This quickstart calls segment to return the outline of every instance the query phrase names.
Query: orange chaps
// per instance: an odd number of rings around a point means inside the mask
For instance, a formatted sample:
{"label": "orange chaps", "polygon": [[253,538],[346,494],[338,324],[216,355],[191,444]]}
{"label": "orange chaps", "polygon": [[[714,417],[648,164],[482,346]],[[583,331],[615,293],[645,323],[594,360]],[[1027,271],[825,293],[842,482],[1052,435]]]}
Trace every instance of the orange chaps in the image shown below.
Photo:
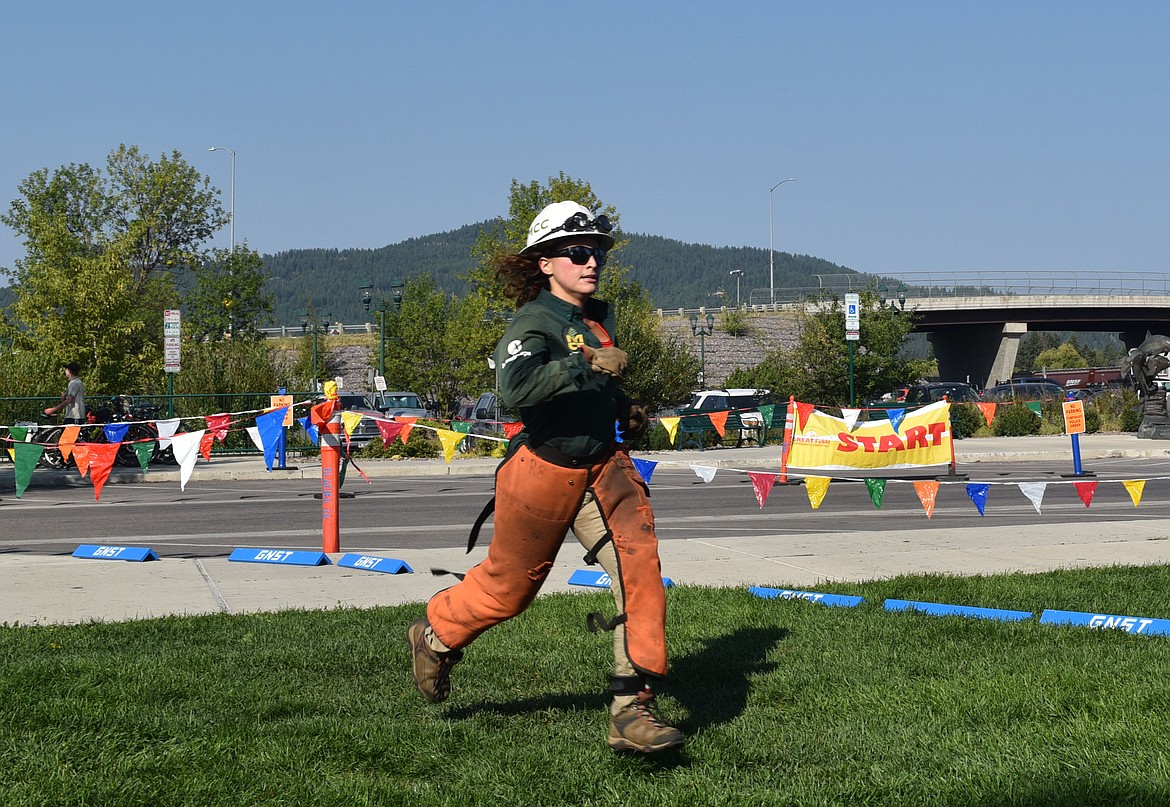
{"label": "orange chaps", "polygon": [[464,648],[487,629],[522,612],[532,602],[551,569],[557,553],[588,491],[592,490],[614,544],[624,602],[626,651],[631,663],[640,673],[661,677],[667,673],[665,638],[665,597],[652,512],[645,485],[627,454],[621,450],[586,468],[567,468],[543,460],[523,445],[497,469],[494,531],[487,558],[469,571],[461,582],[436,594],[428,603],[427,616],[437,637],[450,649]]}

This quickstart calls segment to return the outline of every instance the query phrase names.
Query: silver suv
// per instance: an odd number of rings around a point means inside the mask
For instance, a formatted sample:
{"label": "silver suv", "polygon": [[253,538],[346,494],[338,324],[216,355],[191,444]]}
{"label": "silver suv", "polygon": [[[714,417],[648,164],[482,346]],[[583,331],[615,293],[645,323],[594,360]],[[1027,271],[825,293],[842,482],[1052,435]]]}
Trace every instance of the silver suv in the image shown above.
{"label": "silver suv", "polygon": [[741,422],[751,427],[763,426],[763,417],[758,410],[764,396],[769,394],[771,390],[748,388],[726,388],[728,389],[705,390],[696,392],[688,405],[677,410],[678,415],[734,410],[749,410],[739,412]]}

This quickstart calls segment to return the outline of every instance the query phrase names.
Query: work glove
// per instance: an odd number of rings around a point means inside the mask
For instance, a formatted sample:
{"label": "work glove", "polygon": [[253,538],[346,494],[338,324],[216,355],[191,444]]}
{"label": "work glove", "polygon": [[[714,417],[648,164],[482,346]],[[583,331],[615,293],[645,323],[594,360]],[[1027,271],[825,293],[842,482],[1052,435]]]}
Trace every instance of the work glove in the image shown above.
{"label": "work glove", "polygon": [[649,417],[645,406],[639,402],[631,401],[625,411],[619,413],[619,418],[623,441],[630,442],[636,442],[644,436],[649,426]]}
{"label": "work glove", "polygon": [[628,360],[627,354],[619,348],[614,347],[592,348],[586,345],[582,347],[582,351],[594,372],[603,373],[620,379],[627,366]]}

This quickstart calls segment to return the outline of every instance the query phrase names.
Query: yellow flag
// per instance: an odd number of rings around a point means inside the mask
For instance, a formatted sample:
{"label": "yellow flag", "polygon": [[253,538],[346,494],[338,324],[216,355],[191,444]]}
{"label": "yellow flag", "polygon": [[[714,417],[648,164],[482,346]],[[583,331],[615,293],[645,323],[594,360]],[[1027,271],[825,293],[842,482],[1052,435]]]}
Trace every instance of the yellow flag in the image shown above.
{"label": "yellow flag", "polygon": [[668,434],[671,445],[675,444],[680,419],[679,417],[664,417],[659,419]]}
{"label": "yellow flag", "polygon": [[449,464],[452,460],[455,451],[460,442],[466,437],[466,434],[447,429],[435,429],[443,448],[445,461]]}
{"label": "yellow flag", "polygon": [[805,478],[805,486],[810,503],[813,509],[818,509],[825,497],[830,481],[828,477],[817,477],[811,476]]}
{"label": "yellow flag", "polygon": [[1145,480],[1127,480],[1122,482],[1129,493],[1135,507],[1139,505],[1144,490]]}
{"label": "yellow flag", "polygon": [[341,413],[342,417],[343,429],[348,440],[353,431],[358,425],[364,416],[360,412],[344,411]]}

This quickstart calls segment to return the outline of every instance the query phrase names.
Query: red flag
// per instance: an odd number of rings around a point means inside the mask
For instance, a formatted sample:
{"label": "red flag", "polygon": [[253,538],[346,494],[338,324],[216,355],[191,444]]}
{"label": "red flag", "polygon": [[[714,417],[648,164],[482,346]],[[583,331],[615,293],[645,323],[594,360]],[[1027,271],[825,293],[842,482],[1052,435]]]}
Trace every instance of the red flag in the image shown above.
{"label": "red flag", "polygon": [[1080,481],[1073,484],[1079,497],[1088,509],[1093,498],[1098,483],[1095,481]]}
{"label": "red flag", "polygon": [[514,422],[512,423],[503,423],[503,431],[506,438],[511,439],[523,429],[523,422]]}
{"label": "red flag", "polygon": [[111,443],[107,444],[89,444],[89,474],[95,490],[95,501],[100,501],[100,493],[111,471],[119,448],[122,443]]}
{"label": "red flag", "polygon": [[811,415],[815,408],[813,404],[796,402],[797,418],[797,429],[803,431],[807,422],[808,417]]}
{"label": "red flag", "polygon": [[223,442],[227,435],[230,424],[230,414],[224,413],[209,416],[205,416],[207,431],[213,438]]}
{"label": "red flag", "polygon": [[311,408],[310,421],[312,425],[320,427],[329,422],[340,406],[340,400],[335,398],[316,405]]}
{"label": "red flag", "polygon": [[376,423],[380,433],[383,445],[388,446],[394,442],[403,427],[403,424],[391,421],[377,420]]}
{"label": "red flag", "polygon": [[748,472],[753,485],[754,491],[758,504],[762,508],[770,493],[778,474],[757,472]]}
{"label": "red flag", "polygon": [[210,431],[205,430],[200,440],[200,444],[199,448],[201,453],[205,460],[210,461],[211,450],[216,436]]}

